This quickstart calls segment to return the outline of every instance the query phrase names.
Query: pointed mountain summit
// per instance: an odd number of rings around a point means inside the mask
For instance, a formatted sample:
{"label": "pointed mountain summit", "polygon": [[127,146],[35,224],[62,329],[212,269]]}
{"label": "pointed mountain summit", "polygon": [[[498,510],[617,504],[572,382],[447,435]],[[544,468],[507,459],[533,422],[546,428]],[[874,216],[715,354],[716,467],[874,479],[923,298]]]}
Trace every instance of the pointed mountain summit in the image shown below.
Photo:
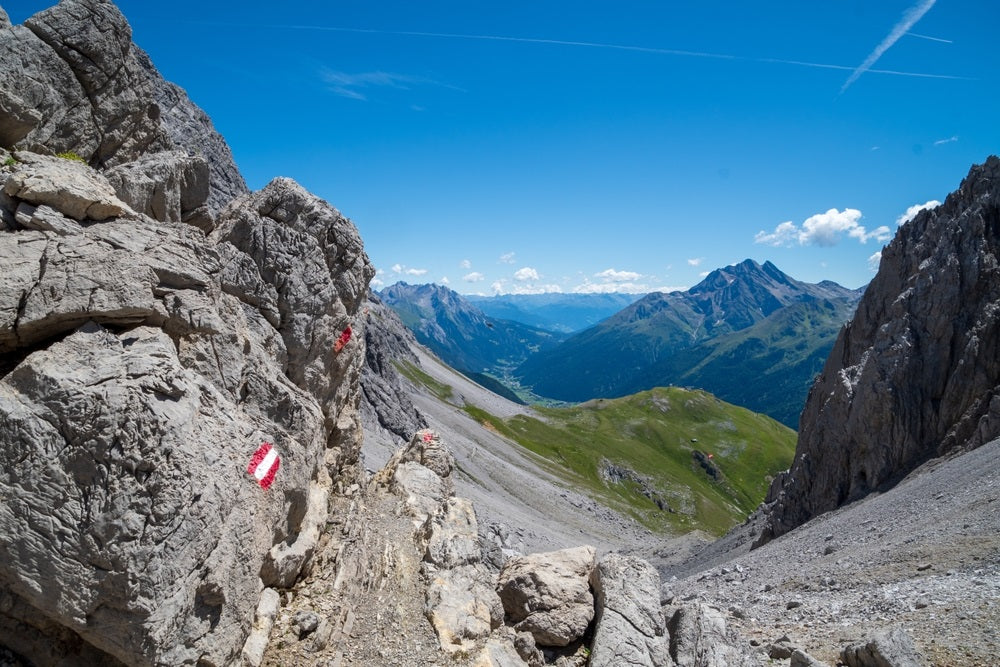
{"label": "pointed mountain summit", "polygon": [[399,282],[382,290],[380,296],[385,303],[395,311],[421,344],[425,345],[449,365],[463,372],[476,374],[487,372],[502,375],[522,362],[537,351],[552,347],[564,339],[564,335],[512,321],[490,317],[453,290],[435,284],[415,285]]}
{"label": "pointed mountain summit", "polygon": [[811,381],[819,371],[841,325],[849,319],[861,293],[827,281],[814,285],[793,279],[769,262],[762,264],[749,260],[711,272],[703,281],[686,292],[653,293],[592,328],[571,337],[555,349],[532,356],[517,371],[518,378],[540,395],[571,401],[620,396],[658,386],[681,385],[703,388],[725,400],[764,412],[794,428]]}

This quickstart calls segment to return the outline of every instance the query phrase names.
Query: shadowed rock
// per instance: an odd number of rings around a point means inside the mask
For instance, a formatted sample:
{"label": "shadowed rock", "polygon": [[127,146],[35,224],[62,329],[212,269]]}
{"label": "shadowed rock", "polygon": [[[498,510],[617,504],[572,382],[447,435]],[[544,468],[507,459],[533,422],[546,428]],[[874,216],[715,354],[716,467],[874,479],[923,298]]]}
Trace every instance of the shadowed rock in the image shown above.
{"label": "shadowed rock", "polygon": [[800,433],[795,459],[789,471],[774,478],[765,504],[769,523],[759,543],[782,534],[817,515],[857,499],[898,479],[933,457],[977,447],[1000,435],[1000,286],[1000,159],[991,156],[984,164],[973,167],[961,185],[940,207],[923,211],[899,229],[895,238],[883,251],[879,271],[865,292],[853,320],[843,328],[820,377],[815,381],[800,420]]}

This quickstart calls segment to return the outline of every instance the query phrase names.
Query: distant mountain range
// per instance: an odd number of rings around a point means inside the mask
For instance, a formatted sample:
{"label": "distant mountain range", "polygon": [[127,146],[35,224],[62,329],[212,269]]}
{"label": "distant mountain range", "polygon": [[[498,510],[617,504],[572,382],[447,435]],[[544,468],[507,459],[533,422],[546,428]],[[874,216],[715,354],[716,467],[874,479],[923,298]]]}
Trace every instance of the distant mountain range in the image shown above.
{"label": "distant mountain range", "polygon": [[768,261],[761,265],[748,259],[742,263],[713,271],[700,283],[686,292],[652,293],[603,322],[527,359],[513,375],[539,395],[569,401],[622,396],[657,386],[676,385],[704,388],[722,399],[767,414],[794,428],[809,388],[825,360],[841,326],[850,319],[862,292],[827,281],[812,285],[792,279]]}
{"label": "distant mountain range", "polygon": [[540,294],[512,294],[488,296],[465,295],[465,299],[475,305],[488,316],[515,321],[551,331],[566,333],[574,333],[595,325],[642,298],[643,294],[603,293],[544,293]]}
{"label": "distant mountain range", "polygon": [[491,373],[501,376],[507,375],[532,355],[555,346],[566,338],[566,334],[546,330],[519,322],[488,316],[479,308],[454,291],[434,284],[414,285],[400,282],[381,290],[380,296],[384,303],[394,310],[419,341],[456,370],[469,374]]}
{"label": "distant mountain range", "polygon": [[[382,297],[420,341],[452,367],[471,374],[487,373],[511,381],[541,397],[573,402],[623,396],[660,386],[684,386],[704,389],[726,401],[761,412],[795,428],[810,385],[821,369],[841,326],[851,318],[862,292],[828,281],[812,284],[794,280],[769,262],[746,261],[714,271],[690,290],[644,295],[509,295],[502,297],[464,297],[443,286],[398,283],[381,291]],[[590,327],[572,335],[527,324],[523,320],[566,329],[589,318],[599,319],[617,303],[629,304]],[[524,320],[506,319],[483,312],[502,313]]]}

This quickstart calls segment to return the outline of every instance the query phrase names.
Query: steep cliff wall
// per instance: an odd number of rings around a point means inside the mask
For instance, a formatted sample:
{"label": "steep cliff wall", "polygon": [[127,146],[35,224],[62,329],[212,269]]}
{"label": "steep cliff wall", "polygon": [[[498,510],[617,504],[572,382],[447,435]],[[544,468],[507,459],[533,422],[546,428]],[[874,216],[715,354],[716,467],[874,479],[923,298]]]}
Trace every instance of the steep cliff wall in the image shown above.
{"label": "steep cliff wall", "polygon": [[762,541],[780,535],[814,517],[894,482],[930,458],[979,446],[1000,435],[1000,172],[1000,160],[991,156],[984,164],[973,167],[961,185],[940,207],[922,212],[900,228],[894,240],[883,250],[880,269],[860,302],[855,318],[842,330],[823,371],[812,388],[800,421],[800,434],[793,466],[773,482],[767,501],[768,525]]}
{"label": "steep cliff wall", "polygon": [[[0,150],[0,369],[0,644],[38,664],[222,665],[237,662],[264,587],[289,587],[310,566],[332,493],[358,482],[361,435],[359,379],[364,362],[364,340],[343,334],[356,318],[374,273],[353,223],[288,179],[277,179],[259,192],[248,194],[225,146],[203,114],[175,87],[165,82],[130,42],[128,24],[111,2],[65,0],[20,26],[0,27],[0,145],[17,150]],[[259,485],[247,467],[260,445],[271,442],[281,464],[269,489]],[[56,151],[75,151],[90,165],[50,155]],[[197,144],[208,148],[198,156],[185,149]]]}

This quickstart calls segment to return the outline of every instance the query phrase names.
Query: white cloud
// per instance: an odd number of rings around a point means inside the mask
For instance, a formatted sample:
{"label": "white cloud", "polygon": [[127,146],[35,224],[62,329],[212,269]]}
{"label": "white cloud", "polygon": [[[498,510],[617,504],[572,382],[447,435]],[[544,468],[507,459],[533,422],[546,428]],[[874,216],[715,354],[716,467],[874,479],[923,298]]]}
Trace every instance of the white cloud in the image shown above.
{"label": "white cloud", "polygon": [[475,282],[480,282],[485,280],[485,276],[479,272],[472,272],[462,277],[463,281],[472,283]]}
{"label": "white cloud", "polygon": [[519,281],[523,282],[532,280],[536,281],[540,279],[538,272],[534,268],[528,267],[524,267],[514,272],[514,278]]}
{"label": "white cloud", "polygon": [[755,236],[755,243],[774,246],[813,245],[828,247],[835,246],[843,235],[856,239],[863,244],[872,239],[882,243],[891,239],[891,230],[886,226],[880,226],[870,232],[859,222],[863,214],[857,209],[847,208],[842,211],[834,209],[811,216],[804,221],[800,227],[789,221],[781,223],[771,233],[760,231]]}
{"label": "white cloud", "polygon": [[708,271],[704,271],[699,273],[699,276],[703,278],[707,277],[712,272]]}
{"label": "white cloud", "polygon": [[504,289],[505,281],[502,279],[496,281],[491,284],[491,290],[496,294],[502,294]]}
{"label": "white cloud", "polygon": [[516,285],[511,288],[508,293],[513,294],[536,294],[551,293],[555,292],[560,293],[563,291],[561,286],[557,284],[532,284],[528,285]]}
{"label": "white cloud", "polygon": [[398,274],[402,273],[403,269],[402,265],[398,263],[395,263],[391,268],[391,269],[394,273]]}
{"label": "white cloud", "polygon": [[510,264],[515,264],[515,252],[510,252],[503,254],[499,257],[499,263]]}
{"label": "white cloud", "polygon": [[466,259],[463,259],[459,264],[460,268],[465,269],[470,269],[472,265],[470,260]]}
{"label": "white cloud", "polygon": [[867,259],[868,267],[872,272],[876,272],[878,269],[880,264],[882,251],[880,250],[874,253]]}
{"label": "white cloud", "polygon": [[448,277],[446,276],[442,276],[441,280],[440,278],[440,283],[443,285],[449,285],[450,281]]}
{"label": "white cloud", "polygon": [[684,286],[667,286],[653,287],[647,284],[631,282],[607,282],[597,283],[586,281],[570,290],[574,293],[590,294],[591,293],[613,293],[646,294],[652,292],[668,292],[681,290],[682,291],[688,288]]}
{"label": "white cloud", "polygon": [[433,85],[451,87],[436,81],[422,77],[381,71],[350,73],[324,68],[320,72],[320,76],[329,87],[330,91],[345,98],[363,101],[368,99],[361,89],[381,87],[408,90],[415,85]]}
{"label": "white cloud", "polygon": [[930,200],[923,204],[918,204],[908,207],[906,211],[896,219],[896,224],[900,226],[910,221],[922,210],[935,208],[941,205],[941,202],[934,200]]}
{"label": "white cloud", "polygon": [[370,286],[377,289],[385,285],[384,281],[376,277],[370,281]]}
{"label": "white cloud", "polygon": [[700,265],[704,259],[705,258],[693,258],[687,259],[687,264],[693,267],[696,267]]}
{"label": "white cloud", "polygon": [[594,274],[594,277],[602,278],[609,282],[621,283],[624,282],[633,282],[637,280],[641,277],[641,274],[629,271],[618,271],[612,268]]}
{"label": "white cloud", "polygon": [[760,231],[756,234],[754,239],[755,243],[769,245],[778,247],[783,246],[789,246],[799,240],[800,232],[796,225],[790,221],[786,221],[777,225],[774,231],[770,233]]}
{"label": "white cloud", "polygon": [[428,271],[425,269],[409,268],[405,270],[405,274],[412,276],[420,276],[425,275]]}
{"label": "white cloud", "polygon": [[943,139],[932,142],[934,146],[938,146],[958,141],[958,136],[952,136],[949,138]]}

